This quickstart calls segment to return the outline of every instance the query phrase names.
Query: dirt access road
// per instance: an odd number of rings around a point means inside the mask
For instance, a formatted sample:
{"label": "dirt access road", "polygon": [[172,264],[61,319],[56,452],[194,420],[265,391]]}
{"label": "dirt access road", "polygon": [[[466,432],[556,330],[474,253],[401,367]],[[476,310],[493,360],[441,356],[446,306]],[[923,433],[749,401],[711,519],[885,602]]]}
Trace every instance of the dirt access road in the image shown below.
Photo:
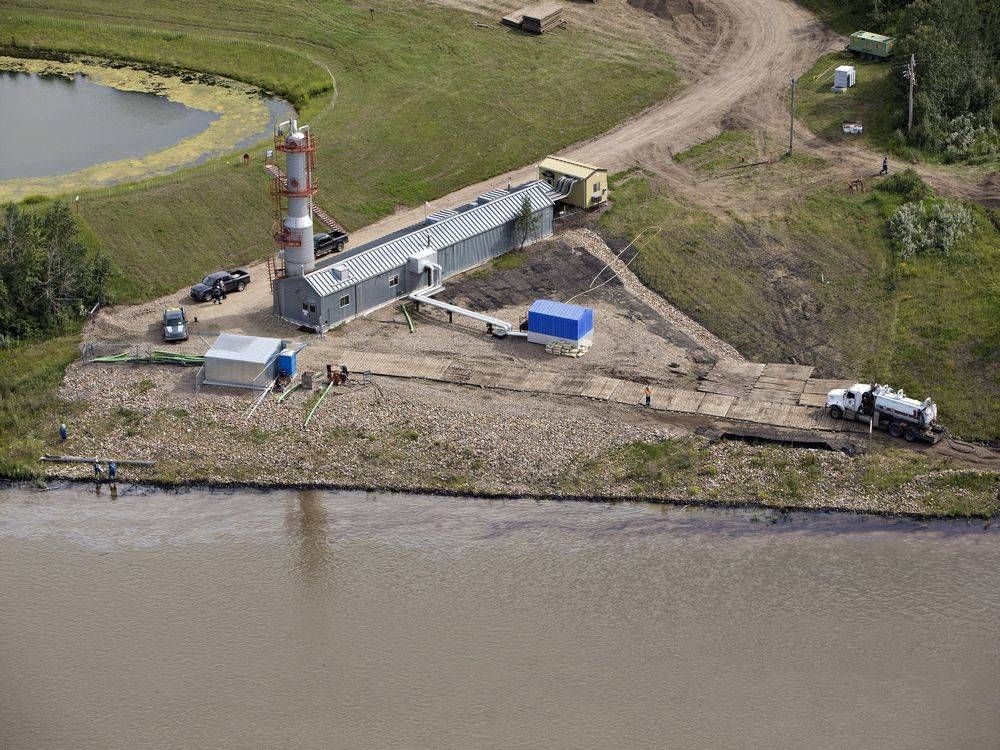
{"label": "dirt access road", "polygon": [[[837,37],[804,8],[785,0],[665,0],[615,0],[596,5],[584,4],[566,5],[568,20],[614,37],[624,32],[647,41],[673,40],[678,46],[664,50],[678,57],[682,72],[690,83],[681,95],[660,103],[598,137],[562,150],[561,155],[602,166],[613,172],[650,161],[670,161],[671,155],[714,136],[726,120],[734,117],[764,122],[782,110],[788,73],[803,73],[820,55],[840,44]],[[527,181],[537,175],[534,164],[448,194],[430,203],[434,210],[468,201],[496,186]],[[397,213],[353,234],[352,241],[357,245],[424,219],[423,206]],[[498,11],[510,12],[510,2],[443,0],[448,4],[499,18]]]}

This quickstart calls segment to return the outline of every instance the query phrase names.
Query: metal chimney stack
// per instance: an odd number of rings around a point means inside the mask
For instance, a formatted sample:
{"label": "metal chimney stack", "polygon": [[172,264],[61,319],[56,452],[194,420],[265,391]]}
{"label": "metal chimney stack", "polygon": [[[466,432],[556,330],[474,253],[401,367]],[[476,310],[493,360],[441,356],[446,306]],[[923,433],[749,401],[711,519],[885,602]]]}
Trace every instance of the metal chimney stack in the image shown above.
{"label": "metal chimney stack", "polygon": [[312,199],[316,191],[316,185],[313,174],[315,154],[315,142],[307,126],[299,126],[296,120],[289,120],[278,125],[275,134],[275,150],[286,155],[286,171],[284,180],[277,179],[273,187],[279,213],[283,203],[285,209],[274,235],[284,261],[284,276],[301,276],[315,270],[315,256],[313,240]]}

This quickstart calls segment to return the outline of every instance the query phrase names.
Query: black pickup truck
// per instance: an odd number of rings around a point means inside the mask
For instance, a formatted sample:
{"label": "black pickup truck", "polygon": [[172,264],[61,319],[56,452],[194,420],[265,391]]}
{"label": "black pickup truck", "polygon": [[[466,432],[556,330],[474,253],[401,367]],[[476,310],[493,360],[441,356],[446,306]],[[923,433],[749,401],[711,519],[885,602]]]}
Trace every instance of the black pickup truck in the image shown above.
{"label": "black pickup truck", "polygon": [[335,230],[328,233],[317,233],[313,235],[314,247],[314,252],[316,257],[322,257],[328,254],[342,251],[349,239],[347,232]]}
{"label": "black pickup truck", "polygon": [[203,302],[211,300],[213,288],[221,282],[222,288],[226,293],[243,291],[250,282],[250,274],[246,270],[238,269],[229,271],[219,271],[208,275],[200,282],[191,287],[190,293],[192,300]]}

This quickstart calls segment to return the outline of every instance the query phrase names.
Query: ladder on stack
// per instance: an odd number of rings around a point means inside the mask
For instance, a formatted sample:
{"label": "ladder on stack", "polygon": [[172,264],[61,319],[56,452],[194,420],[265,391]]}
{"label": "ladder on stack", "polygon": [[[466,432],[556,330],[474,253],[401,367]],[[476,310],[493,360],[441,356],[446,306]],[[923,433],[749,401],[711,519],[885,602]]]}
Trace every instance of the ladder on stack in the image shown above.
{"label": "ladder on stack", "polygon": [[269,283],[269,290],[273,293],[275,282],[280,279],[285,278],[284,268],[278,267],[275,256],[270,256],[267,261],[267,267]]}
{"label": "ladder on stack", "polygon": [[[312,214],[318,221],[329,229],[346,233],[347,231],[335,218],[326,211],[312,203]],[[287,182],[286,177],[279,167],[272,163],[267,163],[264,168],[273,178],[277,180],[280,188],[285,189]]]}

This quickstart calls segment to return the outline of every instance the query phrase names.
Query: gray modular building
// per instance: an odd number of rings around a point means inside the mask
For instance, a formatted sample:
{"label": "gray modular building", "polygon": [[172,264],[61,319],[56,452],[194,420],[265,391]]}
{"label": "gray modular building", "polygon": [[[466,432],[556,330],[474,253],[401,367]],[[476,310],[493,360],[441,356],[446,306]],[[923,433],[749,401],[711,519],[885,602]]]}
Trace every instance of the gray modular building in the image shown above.
{"label": "gray modular building", "polygon": [[280,339],[246,336],[227,333],[221,333],[205,356],[205,363],[199,371],[196,381],[198,387],[204,384],[261,390],[266,388],[277,375],[277,363],[280,352],[284,349],[286,342]]}
{"label": "gray modular building", "polygon": [[323,265],[302,276],[291,276],[277,280],[274,286],[273,313],[287,321],[321,332],[418,291],[433,292],[444,279],[472,268],[520,246],[521,239],[515,229],[515,220],[521,211],[523,200],[527,198],[536,219],[536,229],[528,235],[526,244],[552,235],[554,201],[557,196],[545,182],[536,181],[512,188],[493,190],[462,206],[437,212],[422,222],[327,260]]}

